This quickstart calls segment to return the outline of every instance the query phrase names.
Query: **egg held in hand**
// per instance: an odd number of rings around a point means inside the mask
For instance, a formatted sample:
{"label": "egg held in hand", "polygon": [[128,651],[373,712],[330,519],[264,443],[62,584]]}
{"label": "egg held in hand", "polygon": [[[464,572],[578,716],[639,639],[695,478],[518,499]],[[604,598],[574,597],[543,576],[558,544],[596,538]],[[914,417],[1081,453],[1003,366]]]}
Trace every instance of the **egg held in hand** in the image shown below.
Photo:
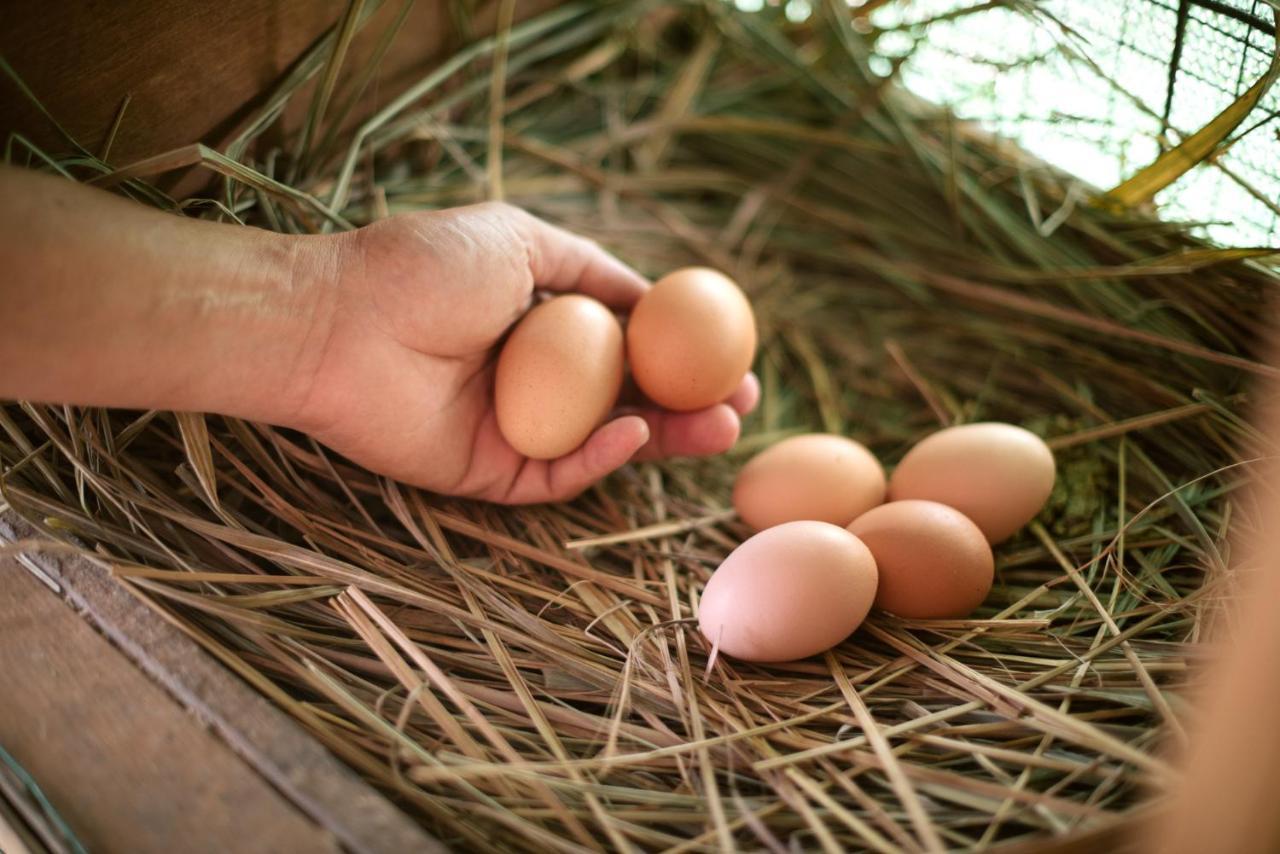
{"label": "egg held in hand", "polygon": [[675,271],[658,280],[633,308],[626,330],[627,355],[636,384],[651,400],[665,408],[681,411],[698,410],[725,401],[737,388],[753,363],[757,340],[754,316],[749,301],[733,281],[715,270],[694,267]]}
{"label": "egg held in hand", "polygon": [[889,477],[888,500],[919,499],[936,501],[958,509],[979,526],[990,543],[999,543],[1007,539],[1039,513],[1052,492],[1055,478],[1055,465],[1052,452],[1038,436],[1020,427],[1005,423],[987,422],[950,427],[927,436],[910,450]]}
{"label": "egg held in hand", "polygon": [[773,662],[796,660],[820,653],[842,641],[860,625],[874,602],[877,583],[876,563],[866,545],[843,528],[817,521],[795,521],[775,526],[753,536],[732,551],[706,584],[699,606],[699,629],[709,643],[725,654],[744,661]]}
{"label": "egg held in hand", "polygon": [[495,374],[494,401],[499,431],[516,452],[534,459],[555,459],[576,450],[604,420],[615,405],[623,379],[624,344],[621,326],[609,309],[594,299],[577,294],[556,297],[534,307],[515,327],[500,353]]}
{"label": "egg held in hand", "polygon": [[744,522],[759,531],[788,521],[817,520],[844,527],[860,515],[884,501],[886,486],[884,470],[872,454],[859,443],[841,436],[829,434],[804,434],[786,439],[757,454],[739,472],[733,489],[733,505]]}
{"label": "egg held in hand", "polygon": [[862,540],[875,559],[879,577],[875,606],[899,616],[916,619],[966,617],[983,602],[993,585],[994,558],[986,537],[974,522],[953,507],[926,500],[904,500],[883,504],[862,515],[848,526],[848,530]]}

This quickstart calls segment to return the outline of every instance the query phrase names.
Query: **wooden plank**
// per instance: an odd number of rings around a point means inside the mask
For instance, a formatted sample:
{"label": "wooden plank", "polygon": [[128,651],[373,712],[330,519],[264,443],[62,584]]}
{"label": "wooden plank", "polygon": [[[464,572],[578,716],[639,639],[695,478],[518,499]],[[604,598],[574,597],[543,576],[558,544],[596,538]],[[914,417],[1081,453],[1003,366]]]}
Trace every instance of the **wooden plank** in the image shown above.
{"label": "wooden plank", "polygon": [[237,849],[256,851],[337,851],[333,836],[307,819],[81,619],[66,604],[13,560],[0,561],[0,646],[5,664],[0,669],[0,743],[29,771],[90,850],[147,852],[227,850],[227,841],[238,840]]}
{"label": "wooden plank", "polygon": [[[445,849],[281,713],[87,561],[41,554],[25,558],[58,586],[63,601],[12,559],[0,562],[0,741],[39,781],[93,849],[139,851],[334,851],[340,844],[352,852],[441,852]],[[0,542],[34,537],[36,531],[10,511],[0,515]]]}
{"label": "wooden plank", "polygon": [[[81,145],[98,155],[126,95],[131,97],[107,161],[118,166],[198,141],[219,148],[304,52],[340,19],[347,4],[341,0],[223,0],[213,3],[189,3],[178,0],[144,0],[107,4],[68,0],[49,0],[36,4],[6,4],[0,24],[0,53],[45,107]],[[460,38],[444,0],[420,0],[413,7],[348,125],[373,112],[460,44]],[[0,141],[16,131],[54,152],[67,152],[68,146],[7,76],[0,74]],[[395,19],[404,0],[385,0],[351,43],[335,103],[341,103],[353,78],[368,62],[383,32]],[[284,115],[284,132],[298,129],[310,104],[314,81],[297,94]],[[496,16],[495,0],[472,5],[473,37],[492,32]],[[517,21],[554,5],[560,0],[522,0],[517,5]]]}

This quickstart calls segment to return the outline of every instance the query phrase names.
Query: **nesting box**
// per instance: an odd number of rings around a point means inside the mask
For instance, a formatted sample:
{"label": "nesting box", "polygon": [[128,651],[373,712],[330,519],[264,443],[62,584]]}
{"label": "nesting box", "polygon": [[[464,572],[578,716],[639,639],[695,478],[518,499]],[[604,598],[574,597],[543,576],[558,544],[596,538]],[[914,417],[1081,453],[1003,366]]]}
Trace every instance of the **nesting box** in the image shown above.
{"label": "nesting box", "polygon": [[[1254,438],[1244,417],[1254,385],[1277,374],[1259,353],[1273,274],[1264,248],[1213,246],[1192,229],[1157,219],[1133,184],[1110,194],[900,87],[886,32],[927,39],[927,28],[895,30],[876,16],[883,3],[707,3],[436,4],[307,5],[203,22],[213,45],[192,70],[238,55],[246,63],[225,86],[179,86],[201,109],[132,129],[125,84],[87,104],[68,80],[28,88],[71,100],[47,104],[88,155],[49,135],[34,145],[78,178],[217,200],[185,211],[287,232],[335,231],[500,198],[595,240],[651,278],[691,264],[722,269],[742,285],[758,317],[760,402],[733,451],[712,459],[636,461],[568,503],[512,508],[426,492],[364,470],[299,432],[228,418],[12,403],[0,411],[6,536],[34,541],[26,569],[75,605],[273,787],[301,825],[360,850],[446,846],[468,849],[1049,849],[1123,844],[1150,812],[1145,786],[1169,778],[1168,750],[1184,730],[1183,691],[1234,565],[1228,543],[1254,510],[1233,504]],[[831,652],[797,662],[756,665],[716,656],[696,629],[698,602],[715,566],[751,532],[728,508],[735,474],[753,453],[795,432],[829,432],[857,438],[891,468],[919,440],[944,426],[977,421],[1013,422],[1041,436],[1054,452],[1059,479],[1043,513],[996,551],[995,583],[985,603],[966,619],[910,620],[879,611]],[[161,838],[165,826],[138,816],[135,841]],[[50,756],[33,737],[18,759],[30,767]],[[282,52],[258,74],[263,45]]]}

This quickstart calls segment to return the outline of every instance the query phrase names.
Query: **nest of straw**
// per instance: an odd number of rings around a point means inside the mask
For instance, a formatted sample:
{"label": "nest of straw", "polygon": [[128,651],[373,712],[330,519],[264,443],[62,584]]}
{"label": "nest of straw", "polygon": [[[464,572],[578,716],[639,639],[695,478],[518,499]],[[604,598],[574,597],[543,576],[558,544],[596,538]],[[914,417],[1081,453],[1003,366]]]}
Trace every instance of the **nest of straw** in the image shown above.
{"label": "nest of straw", "polygon": [[[803,26],[714,4],[569,4],[470,46],[350,135],[314,132],[308,144],[270,151],[257,137],[308,77],[362,80],[360,68],[327,75],[340,30],[318,45],[226,154],[194,148],[117,173],[124,191],[168,207],[174,204],[142,182],[147,173],[194,159],[225,176],[214,202],[182,209],[292,231],[346,226],[395,212],[471,202],[495,194],[596,239],[650,275],[695,262],[728,270],[752,296],[760,323],[763,399],[735,452],[719,459],[630,466],[569,505],[507,508],[428,495],[359,470],[303,436],[238,420],[19,404],[0,410],[4,500],[52,537],[83,542],[128,590],[165,614],[449,844],[476,849],[751,849],[904,850],[995,846],[1120,826],[1172,775],[1164,753],[1183,738],[1184,699],[1202,635],[1226,592],[1232,564],[1223,540],[1252,521],[1231,495],[1248,480],[1246,394],[1252,376],[1270,372],[1251,357],[1272,275],[1230,252],[1200,245],[1176,225],[1103,211],[1076,182],[914,101],[867,68],[873,40],[833,3]],[[760,667],[719,658],[707,672],[709,648],[693,627],[700,591],[719,561],[748,534],[727,508],[732,477],[747,455],[796,430],[827,430],[858,437],[890,464],[939,424],[1001,419],[1039,431],[1056,450],[1061,480],[1043,516],[997,553],[997,584],[972,619],[909,623],[880,614],[825,657]]]}

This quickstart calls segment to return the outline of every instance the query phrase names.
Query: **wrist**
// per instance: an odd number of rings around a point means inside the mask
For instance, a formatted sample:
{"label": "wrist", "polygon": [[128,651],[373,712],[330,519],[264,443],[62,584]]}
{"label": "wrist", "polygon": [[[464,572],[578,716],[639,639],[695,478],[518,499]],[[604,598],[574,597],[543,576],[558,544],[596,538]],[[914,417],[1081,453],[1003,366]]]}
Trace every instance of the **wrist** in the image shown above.
{"label": "wrist", "polygon": [[69,181],[20,170],[0,170],[0,255],[9,263],[8,278],[0,289],[0,315],[6,323],[0,338],[0,397],[93,406],[211,412],[286,424],[307,390],[333,319],[342,248],[352,242],[347,235],[310,237],[277,234],[237,225],[211,223],[160,212]]}
{"label": "wrist", "polygon": [[342,261],[352,242],[347,235],[285,235],[263,232],[264,245],[257,250],[268,278],[261,311],[254,314],[247,346],[230,348],[239,355],[239,363],[226,366],[231,375],[219,377],[217,388],[230,391],[236,398],[209,409],[254,420],[303,430],[306,426],[306,410],[322,367],[335,318]]}

